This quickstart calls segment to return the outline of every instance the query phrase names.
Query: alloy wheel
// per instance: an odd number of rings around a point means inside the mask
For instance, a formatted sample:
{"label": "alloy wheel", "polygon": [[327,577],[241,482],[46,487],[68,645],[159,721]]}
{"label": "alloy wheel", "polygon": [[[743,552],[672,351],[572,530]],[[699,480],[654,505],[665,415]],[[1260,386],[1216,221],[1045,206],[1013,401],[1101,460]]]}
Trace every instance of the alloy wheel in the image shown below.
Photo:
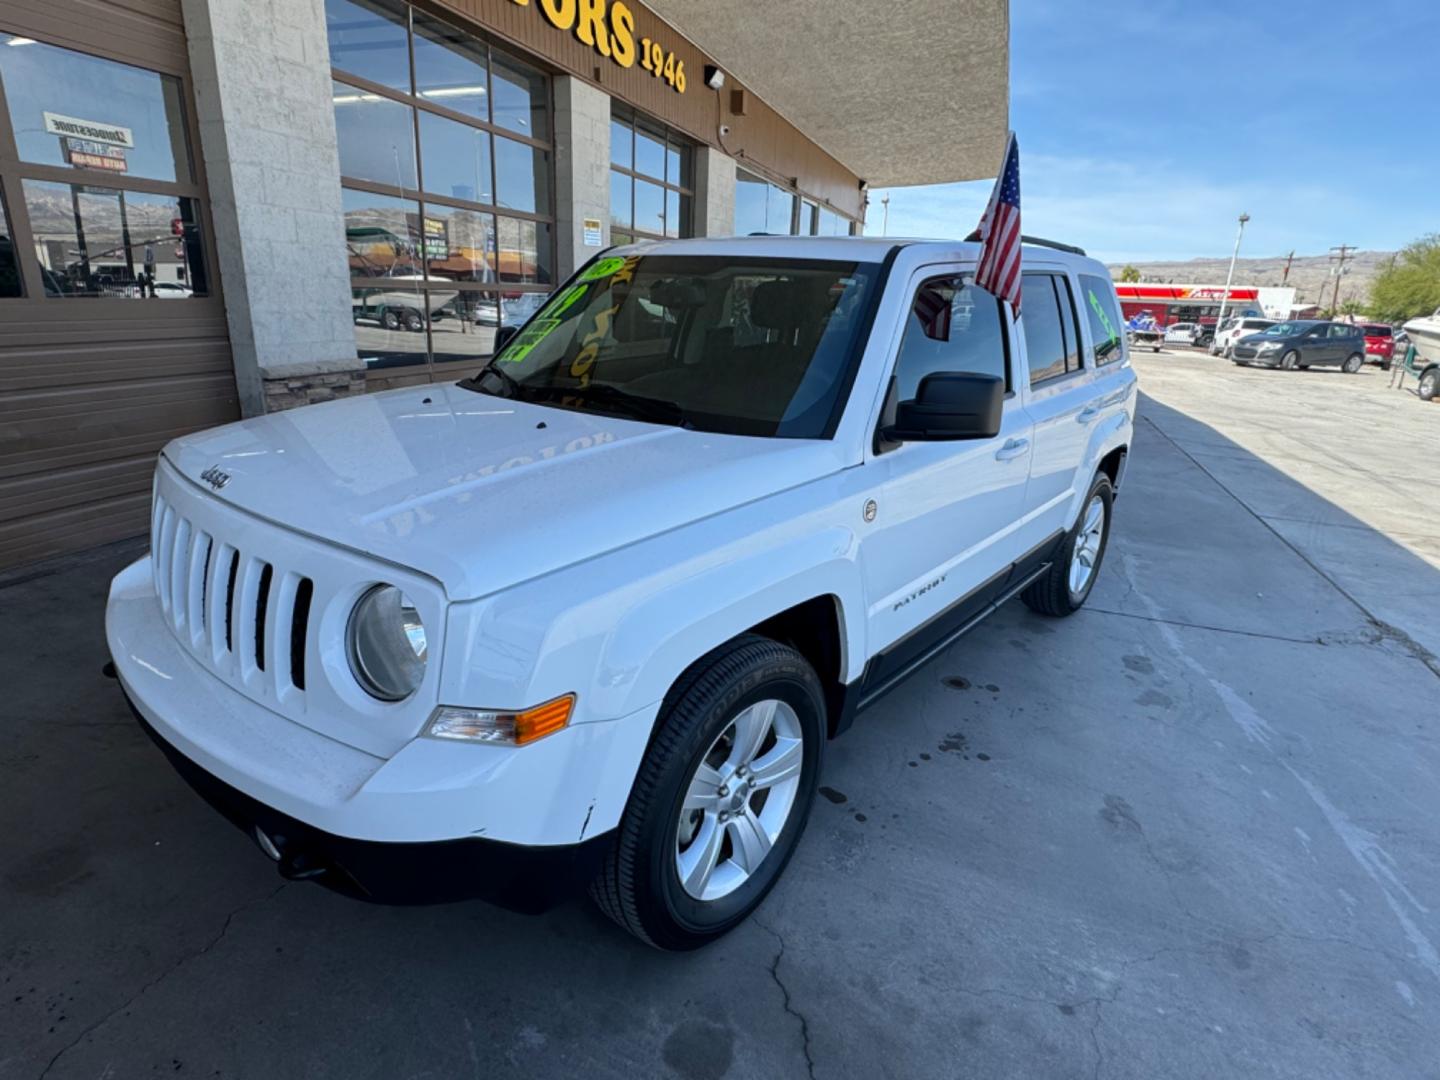
{"label": "alloy wheel", "polygon": [[1069,573],[1069,587],[1072,594],[1078,596],[1084,592],[1092,577],[1098,560],[1104,533],[1105,507],[1101,496],[1095,495],[1087,506],[1082,525],[1074,546]]}
{"label": "alloy wheel", "polygon": [[712,901],[732,893],[755,874],[786,826],[796,806],[804,757],[804,733],[799,717],[787,702],[768,698],[744,708],[718,736],[697,765],[687,787],[678,822],[674,860],[679,881],[687,894],[700,901]]}

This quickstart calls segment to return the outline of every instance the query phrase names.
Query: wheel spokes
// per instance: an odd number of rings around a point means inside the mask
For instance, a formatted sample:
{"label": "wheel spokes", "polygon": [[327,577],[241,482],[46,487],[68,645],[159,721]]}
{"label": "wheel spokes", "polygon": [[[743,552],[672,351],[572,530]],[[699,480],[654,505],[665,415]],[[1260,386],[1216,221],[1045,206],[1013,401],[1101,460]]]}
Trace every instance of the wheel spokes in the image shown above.
{"label": "wheel spokes", "polygon": [[727,762],[733,766],[749,765],[756,757],[772,727],[778,702],[771,699],[756,703],[741,712],[734,720],[735,737]]}
{"label": "wheel spokes", "polygon": [[803,762],[803,745],[800,739],[777,738],[775,745],[761,757],[753,762],[750,772],[752,787],[758,789],[770,787],[800,774]]}
{"label": "wheel spokes", "polygon": [[690,846],[677,854],[677,860],[681,881],[688,894],[697,897],[702,897],[716,865],[723,845],[724,831],[714,815],[707,814]]}
{"label": "wheel spokes", "polygon": [[754,873],[770,849],[771,841],[756,816],[747,811],[732,817],[727,825],[732,844],[732,859],[748,874]]}
{"label": "wheel spokes", "polygon": [[719,771],[702,762],[698,767],[685,796],[683,810],[695,810],[714,811],[718,810],[719,795],[718,790],[723,781]]}

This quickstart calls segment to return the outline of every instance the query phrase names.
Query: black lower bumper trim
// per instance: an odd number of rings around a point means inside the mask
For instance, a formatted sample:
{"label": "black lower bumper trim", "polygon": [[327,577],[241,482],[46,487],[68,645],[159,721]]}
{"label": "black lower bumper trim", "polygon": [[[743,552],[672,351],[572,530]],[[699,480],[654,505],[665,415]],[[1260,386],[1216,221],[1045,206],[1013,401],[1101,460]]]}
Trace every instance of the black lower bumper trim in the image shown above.
{"label": "black lower bumper trim", "polygon": [[536,847],[517,845],[476,837],[442,841],[405,843],[360,840],[332,835],[273,809],[211,774],[167,742],[126,697],[133,714],[182,777],[208,803],[249,836],[287,878],[314,881],[336,891],[367,901],[389,904],[425,904],[481,899],[515,911],[538,913],[583,890],[598,871],[613,841],[613,831],[573,845]]}

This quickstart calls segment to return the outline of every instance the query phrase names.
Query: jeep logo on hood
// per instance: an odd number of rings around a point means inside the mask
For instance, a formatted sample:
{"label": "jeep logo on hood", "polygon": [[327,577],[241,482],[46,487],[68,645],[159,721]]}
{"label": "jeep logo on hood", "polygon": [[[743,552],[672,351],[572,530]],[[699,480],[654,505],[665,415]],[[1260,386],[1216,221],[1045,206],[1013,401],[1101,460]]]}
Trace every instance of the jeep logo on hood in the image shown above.
{"label": "jeep logo on hood", "polygon": [[230,475],[216,465],[212,465],[200,474],[200,478],[211,485],[213,489],[217,491],[223,488],[231,479]]}

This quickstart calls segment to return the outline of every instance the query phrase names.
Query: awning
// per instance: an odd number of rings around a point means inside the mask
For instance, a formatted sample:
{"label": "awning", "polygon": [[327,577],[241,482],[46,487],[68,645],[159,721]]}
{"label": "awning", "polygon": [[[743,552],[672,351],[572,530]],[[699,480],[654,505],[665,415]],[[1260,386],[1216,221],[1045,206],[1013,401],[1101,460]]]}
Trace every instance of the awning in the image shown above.
{"label": "awning", "polygon": [[796,0],[758,5],[746,0],[649,0],[648,5],[713,57],[810,138],[874,187],[983,179],[997,173],[1008,127],[1008,0],[891,0],[885,3],[847,3],[834,0]]}

